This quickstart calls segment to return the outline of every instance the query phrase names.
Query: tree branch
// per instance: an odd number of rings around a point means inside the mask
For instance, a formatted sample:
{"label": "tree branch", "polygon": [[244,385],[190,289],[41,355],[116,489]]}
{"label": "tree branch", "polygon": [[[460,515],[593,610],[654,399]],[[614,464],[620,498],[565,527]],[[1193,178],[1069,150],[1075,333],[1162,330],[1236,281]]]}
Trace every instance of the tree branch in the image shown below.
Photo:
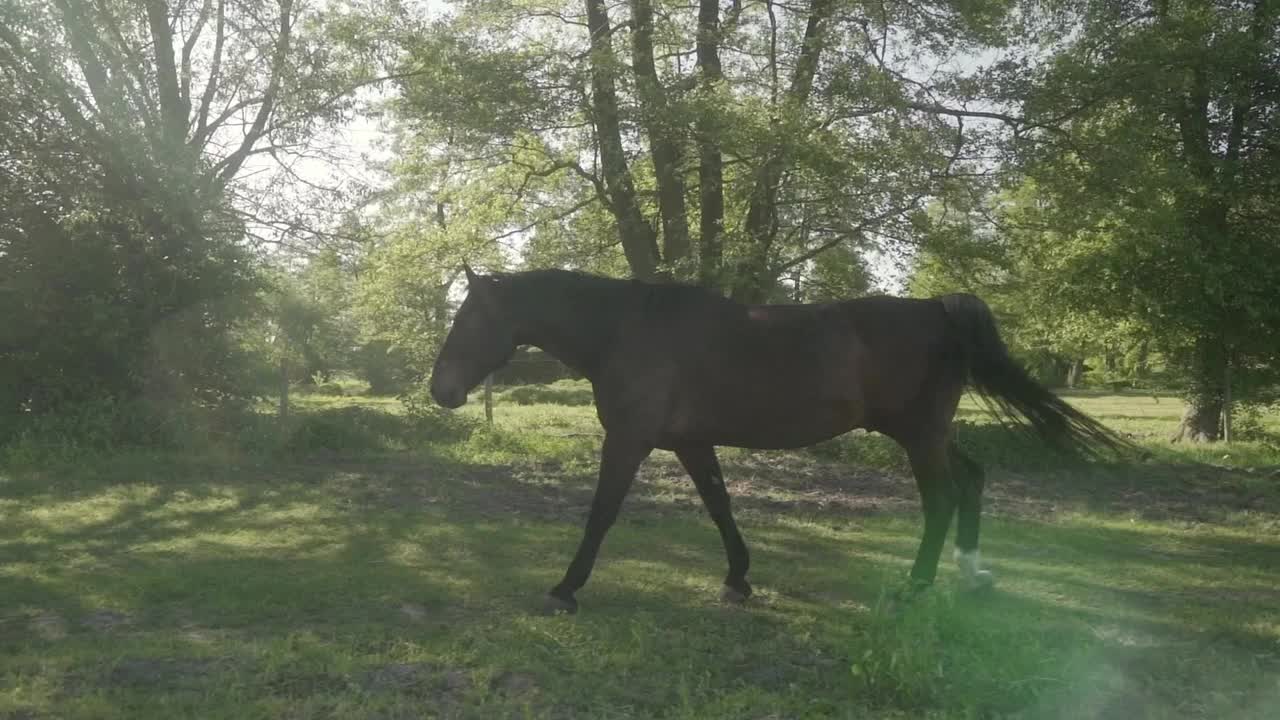
{"label": "tree branch", "polygon": [[111,126],[120,116],[118,101],[113,94],[110,81],[104,69],[106,65],[94,50],[90,25],[82,14],[80,5],[73,5],[67,0],[54,0],[62,15],[77,63],[83,74],[94,102],[96,112],[103,120],[104,126]]}
{"label": "tree branch", "polygon": [[168,20],[168,10],[166,0],[146,0],[146,10],[150,32],[153,41],[162,127],[162,136],[166,138],[172,147],[176,147],[185,140],[186,126],[186,118],[180,94],[174,55],[173,37]]}
{"label": "tree branch", "polygon": [[184,42],[181,59],[181,80],[179,93],[184,106],[184,118],[189,115],[191,107],[190,87],[191,77],[191,59],[194,48],[210,16],[212,9],[212,0],[204,0],[197,22]]}
{"label": "tree branch", "polygon": [[293,0],[280,0],[279,29],[272,60],[271,75],[266,92],[253,122],[237,150],[216,164],[210,173],[217,185],[224,185],[237,174],[253,147],[263,135],[268,121],[274,109],[275,103],[280,90],[284,68],[290,48]]}
{"label": "tree branch", "polygon": [[[757,174],[743,227],[751,243],[735,281],[734,295],[740,299],[756,300],[764,293],[768,269],[767,259],[777,225],[776,201],[786,162],[786,153],[783,147],[776,145],[771,148]],[[834,0],[812,0],[799,57],[792,72],[791,82],[786,94],[785,104],[791,112],[798,112],[807,104],[825,41],[825,27],[834,10]]]}
{"label": "tree branch", "polygon": [[[97,20],[111,35],[123,55],[125,68],[132,81],[129,85],[129,92],[133,95],[144,123],[149,128],[155,128],[157,123],[158,109],[150,84],[146,76],[146,64],[140,53],[131,46],[121,30],[115,14],[100,0],[97,4]],[[124,74],[118,64],[112,71]]]}
{"label": "tree branch", "polygon": [[805,262],[838,245],[846,240],[850,235],[862,233],[870,229],[891,217],[907,212],[918,207],[920,201],[928,194],[921,193],[914,196],[911,201],[902,206],[894,207],[868,219],[864,219],[856,225],[841,232],[838,236],[811,249],[787,261],[772,267],[770,271],[776,276]]}
{"label": "tree branch", "polygon": [[524,225],[490,238],[491,242],[498,242],[525,232],[547,222],[557,222],[574,214],[596,202],[596,198],[587,198],[576,203],[572,206],[548,218],[538,218]]}
{"label": "tree branch", "polygon": [[215,41],[209,74],[206,83],[197,115],[195,137],[198,143],[202,143],[208,127],[208,118],[211,104],[216,91],[221,64],[225,35],[225,0],[218,0]]}

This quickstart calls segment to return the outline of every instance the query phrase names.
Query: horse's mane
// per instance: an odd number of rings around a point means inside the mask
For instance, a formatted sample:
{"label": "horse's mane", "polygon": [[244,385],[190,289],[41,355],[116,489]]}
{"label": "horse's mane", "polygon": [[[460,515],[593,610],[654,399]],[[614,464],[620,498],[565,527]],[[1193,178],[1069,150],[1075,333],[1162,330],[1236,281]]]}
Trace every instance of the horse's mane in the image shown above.
{"label": "horse's mane", "polygon": [[537,269],[494,275],[510,284],[514,295],[523,302],[538,303],[567,299],[575,305],[577,313],[612,313],[618,310],[621,303],[643,301],[647,310],[679,312],[688,303],[720,298],[720,296],[700,286],[672,281],[659,281],[653,282],[609,277],[580,271],[559,269]]}
{"label": "horse's mane", "polygon": [[550,332],[568,344],[591,355],[613,341],[625,314],[641,310],[661,324],[664,317],[677,318],[702,302],[729,302],[718,294],[698,286],[674,282],[647,282],[609,277],[583,272],[558,269],[541,269],[528,271],[494,274],[505,287],[504,293],[511,311],[527,326],[540,328],[543,333]]}

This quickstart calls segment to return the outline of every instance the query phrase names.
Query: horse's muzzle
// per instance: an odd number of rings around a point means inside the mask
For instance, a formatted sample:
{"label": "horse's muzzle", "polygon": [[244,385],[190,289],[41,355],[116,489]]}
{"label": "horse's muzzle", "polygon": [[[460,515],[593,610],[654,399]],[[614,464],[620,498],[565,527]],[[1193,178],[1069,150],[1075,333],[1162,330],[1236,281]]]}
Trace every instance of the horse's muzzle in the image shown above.
{"label": "horse's muzzle", "polygon": [[465,404],[467,400],[467,395],[464,389],[460,385],[448,383],[440,383],[432,382],[430,390],[432,397],[438,405],[448,409],[455,409]]}

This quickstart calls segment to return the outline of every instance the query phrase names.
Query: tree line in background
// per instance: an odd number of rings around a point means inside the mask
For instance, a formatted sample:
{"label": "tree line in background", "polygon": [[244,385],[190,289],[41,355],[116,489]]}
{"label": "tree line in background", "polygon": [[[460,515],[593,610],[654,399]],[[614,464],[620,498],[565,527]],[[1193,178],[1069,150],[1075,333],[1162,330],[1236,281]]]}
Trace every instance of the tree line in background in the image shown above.
{"label": "tree line in background", "polygon": [[[993,304],[1019,357],[1050,384],[1104,383],[1179,391],[1189,402],[1179,438],[1213,441],[1231,430],[1231,404],[1273,402],[1280,323],[1280,0],[1101,3],[1085,0],[952,2],[544,0],[418,6],[389,0],[334,2],[8,0],[0,6],[0,401],[0,444],[52,418],[110,417],[110,434],[155,443],[192,411],[230,407],[339,374],[359,374],[379,393],[409,392],[430,366],[457,294],[461,260],[493,269],[557,266],[646,279],[698,282],[746,302],[814,302],[878,292],[896,274],[912,295],[971,290]],[[371,160],[386,182],[368,185],[348,179],[325,140],[360,116],[377,118],[390,134],[389,160]]]}

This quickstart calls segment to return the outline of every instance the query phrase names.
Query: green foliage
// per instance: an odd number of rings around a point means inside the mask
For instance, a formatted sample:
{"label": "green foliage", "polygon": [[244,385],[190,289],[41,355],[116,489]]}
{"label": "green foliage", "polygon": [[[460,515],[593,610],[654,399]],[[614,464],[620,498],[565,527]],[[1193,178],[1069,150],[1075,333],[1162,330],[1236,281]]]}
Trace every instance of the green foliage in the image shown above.
{"label": "green foliage", "polygon": [[550,404],[554,405],[577,406],[593,405],[594,397],[590,384],[582,381],[568,380],[560,380],[547,385],[522,385],[509,388],[495,394],[495,402],[505,403],[509,402],[520,405]]}
{"label": "green foliage", "polygon": [[427,443],[463,442],[469,435],[472,427],[464,421],[441,413],[411,413],[407,415],[390,414],[381,409],[353,406],[322,408],[303,412],[297,421],[285,428],[281,449],[290,454],[305,456],[317,453],[333,453],[350,456],[366,453],[401,451],[418,448]]}
{"label": "green foliage", "polygon": [[[402,37],[406,74],[393,107],[401,156],[392,172],[421,223],[447,209],[448,223],[467,222],[469,253],[485,238],[517,239],[521,259],[534,266],[572,266],[625,275],[652,265],[677,278],[713,277],[721,288],[758,286],[760,300],[859,295],[871,286],[861,254],[895,239],[907,240],[923,198],[939,193],[959,193],[974,176],[960,160],[953,118],[938,105],[1001,92],[984,73],[941,72],[919,82],[904,59],[950,55],[958,44],[970,49],[1003,47],[1013,31],[1009,2],[929,3],[917,12],[868,13],[860,23],[849,22],[838,4],[738,5],[722,10],[723,36],[713,39],[725,77],[709,83],[683,54],[697,43],[697,15],[684,5],[654,4],[651,26],[636,21],[636,8],[626,4],[598,9],[615,30],[591,51],[581,5],[554,1],[529,4],[474,3]],[[699,175],[707,144],[724,160],[719,255],[696,249],[712,239],[668,237],[677,227],[699,228],[703,212]],[[974,130],[972,121],[960,145],[975,154],[991,143],[995,130]],[[655,77],[641,76],[645,43],[653,43]],[[818,35],[807,46],[802,39],[811,22]],[[615,143],[627,151],[619,158],[606,149]],[[608,136],[615,119],[620,137]]]}
{"label": "green foliage", "polygon": [[369,383],[369,393],[377,395],[395,395],[404,391],[411,379],[407,356],[404,351],[385,340],[373,339],[361,344],[354,353],[352,371]]}
{"label": "green foliage", "polygon": [[[260,313],[253,319],[257,322],[241,330],[242,341],[270,362],[274,368],[283,368],[289,380],[309,385],[318,382],[327,382],[337,373],[353,371],[357,366],[359,326],[359,319],[354,309],[354,282],[335,252],[328,251],[310,259],[304,267],[290,271],[278,270],[269,274],[267,290],[263,293]],[[267,385],[263,390],[277,391],[280,379],[277,374],[274,385]]]}
{"label": "green foliage", "polygon": [[0,447],[0,465],[22,468],[38,468],[64,464],[89,463],[106,454],[131,452],[142,449],[207,453],[255,453],[269,448],[277,430],[271,419],[256,412],[244,402],[222,402],[212,406],[166,402],[160,405],[146,399],[123,400],[111,397],[103,397],[64,408],[60,412],[27,416],[10,427],[11,433]]}
{"label": "green foliage", "polygon": [[428,389],[425,385],[415,385],[399,398],[403,406],[406,415],[425,429],[430,430],[429,438],[437,437],[446,442],[466,439],[477,428],[482,424],[482,420],[466,414],[454,412],[440,408],[430,396]]}
{"label": "green foliage", "polygon": [[[281,184],[254,187],[264,171],[241,172],[265,156],[291,167],[280,172],[294,178],[294,164],[320,126],[344,120],[354,103],[352,93],[377,67],[371,50],[348,43],[339,56],[325,46],[327,15],[298,3],[284,1],[262,11],[260,4],[230,0],[216,3],[100,3],[5,3],[0,6],[0,82],[7,90],[0,111],[0,298],[0,445],[18,434],[63,438],[76,427],[87,433],[84,443],[153,442],[143,428],[172,425],[173,418],[237,405],[263,389],[266,360],[280,361],[286,352],[261,353],[268,341],[254,335],[265,299],[274,323],[297,336],[293,353],[302,355],[306,373],[327,371],[330,358],[346,344],[331,335],[325,319],[287,293],[265,296],[262,274],[247,240],[267,232],[276,243],[311,224],[310,210],[281,207]],[[113,436],[76,418],[124,417]],[[319,269],[307,278],[315,291],[333,284]],[[316,207],[333,207],[346,201],[331,197]],[[332,303],[322,292],[306,302]]]}
{"label": "green foliage", "polygon": [[0,313],[0,371],[7,379],[0,393],[0,437],[44,415],[68,412],[85,403],[91,408],[143,399],[156,410],[190,403],[209,404],[246,395],[241,380],[252,368],[252,362],[234,342],[235,326],[253,310],[250,298],[257,282],[244,253],[225,232],[169,221],[162,206],[122,200],[109,180],[92,170],[98,160],[93,148],[80,146],[59,156],[47,155],[34,137],[48,128],[7,115],[7,103],[0,113],[0,152],[14,161],[0,177],[0,202],[13,212],[0,222],[0,274],[5,312]]}
{"label": "green foliage", "polygon": [[1280,415],[1280,402],[1255,399],[1238,405],[1233,422],[1233,440],[1260,443],[1272,449],[1280,450],[1280,427],[1275,427],[1270,420]]}
{"label": "green foliage", "polygon": [[1055,281],[1051,304],[1085,319],[1095,329],[1118,328],[1161,352],[1210,422],[1223,398],[1227,357],[1246,368],[1272,356],[1280,320],[1274,300],[1280,284],[1280,251],[1274,239],[1276,204],[1271,201],[1280,178],[1276,124],[1268,120],[1280,107],[1277,91],[1276,22],[1273,2],[1222,4],[1195,1],[1129,5],[1063,4],[1059,15],[1043,18],[1046,31],[1064,39],[1038,73],[1024,107],[1037,119],[1070,114],[1071,122],[1022,146],[1027,176],[1022,202],[1007,218],[1020,231],[1011,236],[1033,265]]}
{"label": "green foliage", "polygon": [[451,229],[441,226],[434,217],[428,220],[421,219],[408,209],[388,210],[388,220],[399,218],[387,234],[370,247],[353,290],[355,312],[361,332],[361,361],[390,386],[402,389],[426,376],[434,363],[436,352],[446,334],[452,306],[450,290],[461,275],[462,262],[467,261],[478,267],[492,270],[501,269],[500,258],[490,249],[470,249],[464,241],[471,226],[460,222]]}

